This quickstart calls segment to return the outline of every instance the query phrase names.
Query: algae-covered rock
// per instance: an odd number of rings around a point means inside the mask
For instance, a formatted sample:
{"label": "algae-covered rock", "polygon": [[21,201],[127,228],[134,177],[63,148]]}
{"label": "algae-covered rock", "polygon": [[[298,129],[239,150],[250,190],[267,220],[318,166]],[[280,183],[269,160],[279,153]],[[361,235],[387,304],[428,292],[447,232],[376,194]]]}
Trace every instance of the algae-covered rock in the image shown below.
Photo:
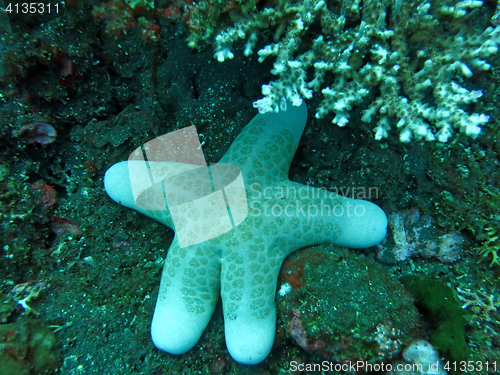
{"label": "algae-covered rock", "polygon": [[279,300],[278,312],[286,325],[289,336],[300,346],[307,351],[341,363],[361,361],[372,363],[386,362],[400,355],[404,347],[416,339],[421,328],[419,315],[411,298],[399,281],[393,278],[376,263],[362,255],[330,244],[301,250],[291,255],[284,262],[281,273],[281,282],[291,286],[291,291]]}
{"label": "algae-covered rock", "polygon": [[59,368],[60,361],[57,350],[57,339],[53,332],[41,323],[35,322],[0,324],[0,366],[2,375],[49,374]]}

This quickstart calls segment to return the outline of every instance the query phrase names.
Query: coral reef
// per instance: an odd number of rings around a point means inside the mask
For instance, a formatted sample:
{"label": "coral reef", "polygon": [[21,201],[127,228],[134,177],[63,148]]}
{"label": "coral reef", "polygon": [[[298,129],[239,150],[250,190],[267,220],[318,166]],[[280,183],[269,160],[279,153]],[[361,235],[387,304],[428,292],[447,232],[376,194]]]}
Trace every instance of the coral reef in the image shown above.
{"label": "coral reef", "polygon": [[[203,336],[193,349],[180,357],[157,351],[150,341],[150,322],[167,243],[171,243],[174,234],[153,221],[111,203],[101,186],[105,170],[118,161],[125,159],[134,148],[162,134],[195,124],[209,162],[220,160],[242,128],[256,114],[251,103],[261,98],[264,83],[282,104],[278,89],[292,82],[313,98],[303,98],[312,113],[290,168],[290,180],[342,193],[353,187],[376,188],[377,194],[368,198],[388,212],[402,213],[418,208],[421,219],[408,227],[409,240],[427,215],[434,219],[427,235],[431,241],[447,233],[459,233],[464,240],[459,260],[447,264],[434,257],[417,256],[395,263],[378,263],[377,273],[387,273],[393,282],[403,275],[427,276],[456,290],[465,320],[466,360],[491,364],[500,357],[499,295],[500,207],[500,55],[496,53],[497,29],[500,11],[496,1],[437,0],[427,5],[425,1],[324,1],[244,0],[158,0],[154,2],[130,0],[67,0],[65,14],[46,17],[0,12],[0,293],[0,328],[9,353],[17,355],[17,365],[8,358],[13,373],[57,372],[63,374],[247,374],[249,370],[232,359],[225,347],[222,309],[219,304]],[[336,314],[306,295],[302,302],[294,297],[310,287],[320,303],[331,298],[318,277],[303,278],[308,271],[322,273],[326,284],[331,282],[330,265],[296,254],[280,279],[281,293],[275,300],[279,308],[276,339],[268,359],[250,370],[257,375],[293,373],[289,363],[314,364],[325,359],[314,346],[317,329],[336,326]],[[54,334],[57,342],[45,359],[57,358],[48,369],[39,355],[33,364],[27,339],[33,324],[43,328],[42,339]],[[360,342],[387,347],[405,338],[386,324],[369,326]],[[453,117],[446,118],[454,133],[447,142],[427,142],[413,131],[422,129],[422,122],[437,139],[444,109],[472,123],[465,127]],[[18,134],[24,125],[50,123],[57,138],[46,137],[51,128],[39,128],[42,142],[29,143]],[[36,315],[19,304],[40,281],[48,286],[26,304]],[[365,251],[348,250],[349,256],[378,261],[371,248]],[[424,325],[420,336],[429,339],[435,331],[433,325]],[[401,143],[397,134],[411,135],[413,142]],[[460,131],[477,131],[474,122],[482,131],[474,138]],[[391,106],[409,106],[409,111],[396,112]],[[236,34],[242,24],[256,27]],[[402,118],[412,120],[409,131]],[[408,349],[404,340],[398,354]],[[312,55],[314,64],[304,68]],[[421,310],[424,321],[432,320]],[[351,293],[339,286],[345,297]]]}
{"label": "coral reef", "polygon": [[499,237],[497,234],[497,229],[493,227],[486,227],[485,230],[487,234],[486,240],[482,244],[479,248],[478,252],[482,257],[487,259],[490,258],[490,267],[494,265],[500,265],[500,244]]}
{"label": "coral reef", "polygon": [[[482,1],[434,4],[423,1],[365,1],[361,7],[359,1],[348,1],[331,5],[322,0],[311,0],[302,2],[279,1],[277,5],[251,14],[233,26],[223,30],[215,37],[215,56],[220,63],[234,56],[230,49],[237,39],[246,39],[244,55],[252,55],[260,33],[267,29],[275,29],[274,42],[258,50],[260,63],[270,56],[276,57],[271,73],[279,78],[262,87],[263,98],[253,103],[262,112],[286,110],[285,99],[298,106],[304,98],[309,99],[320,90],[324,97],[316,112],[316,118],[322,118],[330,112],[334,114],[333,123],[342,127],[347,124],[355,107],[365,108],[360,121],[369,122],[378,120],[374,131],[376,139],[386,138],[391,128],[399,128],[399,141],[406,142],[417,139],[448,141],[455,128],[474,138],[479,134],[481,126],[488,121],[489,116],[479,113],[470,114],[464,109],[484,95],[481,90],[471,90],[464,80],[492,67],[485,59],[497,53],[500,39],[500,28],[489,27],[481,31],[476,30],[468,22],[468,10],[482,6]],[[441,31],[448,27],[446,34]]]}
{"label": "coral reef", "polygon": [[440,360],[438,353],[432,345],[424,340],[417,340],[408,346],[403,353],[403,357],[407,363],[397,363],[396,366],[402,367],[402,370],[390,371],[387,375],[445,375],[448,373],[442,368],[444,367]]}

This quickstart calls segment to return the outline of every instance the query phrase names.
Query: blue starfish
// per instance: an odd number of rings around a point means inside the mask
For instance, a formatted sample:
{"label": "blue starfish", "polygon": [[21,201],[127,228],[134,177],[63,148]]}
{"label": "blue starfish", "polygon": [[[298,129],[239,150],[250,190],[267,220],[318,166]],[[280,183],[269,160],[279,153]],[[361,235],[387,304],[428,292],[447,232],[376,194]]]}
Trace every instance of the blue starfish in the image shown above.
{"label": "blue starfish", "polygon": [[[224,208],[244,203],[244,209],[238,211],[233,209],[228,230],[219,235],[211,235],[201,242],[181,242],[180,229],[182,223],[194,221],[196,229],[189,234],[195,237],[224,221],[209,210],[201,214],[187,214],[180,225],[175,224],[171,198],[164,210],[145,209],[134,197],[132,180],[144,178],[133,173],[135,163],[130,161],[116,164],[105,173],[105,190],[113,200],[159,221],[177,231],[166,257],[151,332],[156,347],[172,354],[180,354],[192,349],[204,331],[214,311],[220,294],[222,298],[226,341],[229,352],[236,361],[245,364],[257,364],[266,358],[273,345],[276,327],[275,293],[279,270],[286,256],[303,247],[324,243],[355,248],[371,247],[379,243],[386,235],[387,219],[383,211],[373,203],[343,197],[330,192],[290,181],[288,171],[306,123],[307,107],[303,104],[278,113],[259,114],[243,129],[220,162],[238,166],[244,183],[245,193],[238,195],[237,190],[226,191]],[[148,168],[172,174],[172,162],[149,162]],[[189,173],[194,166],[176,163],[176,166]],[[166,184],[160,185],[159,195],[168,195]],[[221,209],[214,203],[214,210]]]}

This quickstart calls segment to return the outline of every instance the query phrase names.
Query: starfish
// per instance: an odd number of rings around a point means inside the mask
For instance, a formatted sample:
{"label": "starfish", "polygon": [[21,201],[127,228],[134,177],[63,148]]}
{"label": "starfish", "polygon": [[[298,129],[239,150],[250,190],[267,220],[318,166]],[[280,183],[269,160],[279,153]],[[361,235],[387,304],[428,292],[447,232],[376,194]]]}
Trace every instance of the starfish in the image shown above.
{"label": "starfish", "polygon": [[[238,136],[218,164],[209,167],[175,161],[150,161],[130,160],[115,164],[105,173],[104,184],[108,195],[115,201],[161,222],[177,231],[165,260],[151,331],[153,342],[157,348],[172,354],[183,354],[195,346],[205,329],[214,311],[220,295],[222,299],[226,342],[229,353],[237,361],[244,364],[257,364],[266,358],[273,345],[276,327],[275,295],[278,276],[283,260],[292,252],[308,246],[325,243],[354,248],[372,247],[382,241],[386,234],[387,218],[383,210],[371,202],[343,197],[332,192],[288,180],[288,171],[307,120],[307,107],[303,104],[278,113],[257,114]],[[135,185],[149,178],[156,180],[156,191],[145,189],[149,193],[138,199]],[[201,189],[182,198],[182,190],[196,189],[204,172],[209,176],[211,189]],[[164,209],[156,209],[143,203],[152,197],[159,200]],[[196,197],[206,197],[203,205],[193,203]],[[181,187],[179,195],[171,194],[172,186]],[[219,212],[229,212],[225,217]],[[220,164],[221,172],[215,172]]]}

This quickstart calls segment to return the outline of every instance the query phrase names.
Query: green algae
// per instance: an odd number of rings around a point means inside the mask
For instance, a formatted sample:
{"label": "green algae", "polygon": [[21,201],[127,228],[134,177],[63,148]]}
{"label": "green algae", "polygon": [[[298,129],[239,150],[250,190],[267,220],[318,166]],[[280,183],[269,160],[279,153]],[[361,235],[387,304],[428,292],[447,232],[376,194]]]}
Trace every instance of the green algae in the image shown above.
{"label": "green algae", "polygon": [[1,373],[5,375],[51,374],[59,368],[60,362],[58,351],[58,342],[54,333],[43,324],[38,322],[17,322],[19,323],[0,324],[0,363]]}
{"label": "green algae", "polygon": [[431,344],[449,361],[462,361],[467,359],[467,347],[465,339],[464,311],[455,298],[452,290],[444,284],[431,278],[410,275],[405,276],[400,279],[404,286],[408,289],[415,299],[417,307],[422,314],[424,314],[435,327],[435,331],[432,335],[430,339]]}

